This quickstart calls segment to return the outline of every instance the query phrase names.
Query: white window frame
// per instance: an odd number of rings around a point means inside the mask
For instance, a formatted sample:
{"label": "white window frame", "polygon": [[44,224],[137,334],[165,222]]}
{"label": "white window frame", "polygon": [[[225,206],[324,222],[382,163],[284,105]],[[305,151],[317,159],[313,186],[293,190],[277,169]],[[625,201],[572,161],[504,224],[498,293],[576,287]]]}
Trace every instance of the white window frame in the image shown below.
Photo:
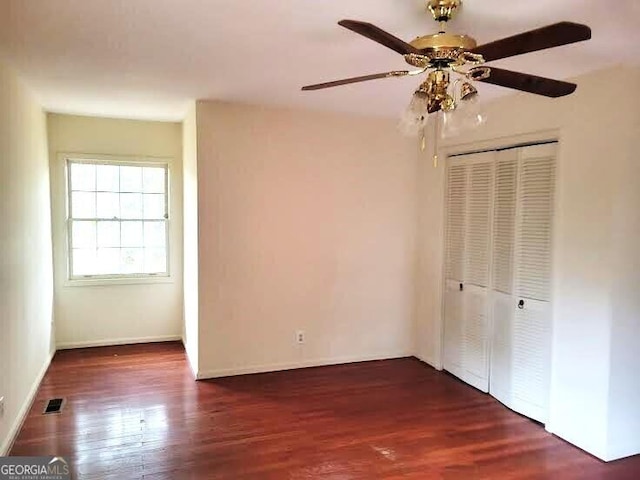
{"label": "white window frame", "polygon": [[[171,270],[171,247],[170,243],[171,221],[170,181],[171,173],[171,164],[163,159],[135,160],[125,158],[96,155],[64,155],[65,190],[65,209],[66,259],[66,286],[90,285],[121,284],[154,283],[172,283]],[[72,265],[73,260],[72,231],[73,219],[71,215],[72,192],[71,185],[70,164],[80,164],[145,167],[165,168],[165,220],[160,220],[165,222],[166,272],[156,273],[97,274],[93,275],[73,275]],[[125,221],[146,221],[143,219],[128,219]],[[110,221],[114,219],[98,219],[96,216],[95,221],[104,220]]]}

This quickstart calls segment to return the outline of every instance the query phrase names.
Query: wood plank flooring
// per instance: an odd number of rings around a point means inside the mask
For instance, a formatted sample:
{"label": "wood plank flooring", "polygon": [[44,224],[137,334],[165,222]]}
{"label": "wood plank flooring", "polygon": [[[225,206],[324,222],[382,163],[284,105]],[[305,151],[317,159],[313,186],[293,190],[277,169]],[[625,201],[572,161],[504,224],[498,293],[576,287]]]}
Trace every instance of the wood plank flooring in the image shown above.
{"label": "wood plank flooring", "polygon": [[[177,343],[144,345],[100,348],[58,352],[41,386],[35,402],[10,454],[15,455],[62,455],[69,459],[76,479],[331,479],[420,479],[463,480],[486,479],[640,479],[640,456],[605,464],[546,432],[542,427],[506,409],[494,399],[413,359],[372,362],[195,382],[187,364],[183,347]],[[67,402],[61,414],[42,416],[45,400],[63,396]]]}

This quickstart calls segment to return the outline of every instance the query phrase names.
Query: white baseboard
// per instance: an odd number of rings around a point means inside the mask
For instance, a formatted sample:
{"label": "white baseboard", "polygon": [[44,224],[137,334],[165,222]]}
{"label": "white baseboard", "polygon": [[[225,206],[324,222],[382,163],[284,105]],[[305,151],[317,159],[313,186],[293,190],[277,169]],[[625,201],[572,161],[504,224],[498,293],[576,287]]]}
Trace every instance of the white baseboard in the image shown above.
{"label": "white baseboard", "polygon": [[20,409],[16,418],[8,433],[7,437],[4,442],[0,447],[0,456],[7,456],[15,441],[30,410],[38,391],[40,385],[49,367],[55,353],[55,351],[49,354],[31,387],[21,409]]}
{"label": "white baseboard", "polygon": [[57,349],[61,350],[83,348],[109,346],[125,345],[130,344],[151,343],[177,341],[181,341],[182,339],[181,335],[166,335],[164,336],[138,337],[132,338],[108,339],[93,341],[71,342],[63,342],[56,345]]}
{"label": "white baseboard", "polygon": [[559,432],[556,424],[552,424],[552,428],[554,436],[566,442],[571,444],[589,454],[605,462],[609,461],[606,450],[604,439],[596,438],[598,439],[587,438],[587,435],[581,434],[574,436],[574,432],[572,431],[568,433],[563,430],[561,425]]}
{"label": "white baseboard", "polygon": [[182,339],[182,343],[184,347],[185,351],[185,355],[187,360],[187,362],[196,380],[198,379],[197,363],[194,363],[194,360],[190,354],[190,351],[187,344],[186,338],[183,335]]}
{"label": "white baseboard", "polygon": [[609,447],[606,456],[604,460],[608,462],[613,461],[640,454],[640,441],[636,441],[632,443],[622,444],[615,444]]}
{"label": "white baseboard", "polygon": [[295,362],[286,362],[224,369],[204,370],[197,372],[196,379],[201,380],[248,374],[263,373],[314,367],[371,361],[404,358],[412,356],[410,353],[405,352],[401,353],[396,353],[371,355],[340,357],[306,360]]}
{"label": "white baseboard", "polygon": [[195,379],[197,380],[200,379],[198,375],[198,372],[196,367],[193,363],[191,358],[185,346],[185,354],[187,358],[187,362]]}
{"label": "white baseboard", "polygon": [[418,354],[414,354],[413,356],[422,362],[427,364],[435,369],[439,371],[442,371],[443,369],[442,365],[437,362],[435,362],[432,358],[428,357]]}

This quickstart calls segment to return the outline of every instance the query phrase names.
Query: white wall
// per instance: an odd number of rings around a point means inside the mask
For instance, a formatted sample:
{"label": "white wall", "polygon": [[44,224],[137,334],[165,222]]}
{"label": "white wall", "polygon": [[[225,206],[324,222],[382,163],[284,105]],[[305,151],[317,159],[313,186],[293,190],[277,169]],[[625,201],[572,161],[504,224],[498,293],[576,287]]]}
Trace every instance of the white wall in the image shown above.
{"label": "white wall", "polygon": [[[638,332],[638,305],[633,300],[638,283],[637,270],[628,263],[640,239],[637,227],[637,205],[638,171],[629,154],[637,137],[637,100],[619,102],[619,92],[633,91],[639,86],[637,69],[617,68],[577,78],[579,86],[575,95],[556,100],[521,94],[503,99],[486,106],[489,121],[483,127],[446,143],[450,145],[466,142],[471,150],[486,143],[509,145],[513,136],[556,129],[561,143],[559,152],[554,271],[554,316],[550,430],[600,458],[611,459],[609,444],[610,421],[614,408],[625,418],[617,422],[615,437],[629,441],[615,450],[639,452],[637,428],[640,411],[619,398],[616,403],[609,403],[617,382],[619,392],[627,391],[633,401],[638,398],[638,379],[637,343],[624,335]],[[419,355],[436,366],[441,366],[440,335],[441,330],[443,177],[444,169],[433,170],[427,167],[431,160],[425,157],[421,176],[420,247],[419,299],[416,326]],[[549,133],[539,133],[540,139],[548,137]],[[613,79],[616,88],[609,88]]]}
{"label": "white wall", "polygon": [[184,213],[183,217],[184,229],[184,325],[183,340],[189,361],[196,376],[199,369],[198,348],[199,337],[198,294],[198,210],[197,145],[196,109],[195,101],[190,107],[183,123],[183,183],[184,187],[183,204]]}
{"label": "white wall", "polygon": [[444,200],[444,180],[445,166],[442,158],[437,168],[433,167],[433,142],[429,142],[428,146],[423,153],[419,153],[417,181],[418,188],[416,278],[415,282],[416,300],[414,331],[414,352],[417,357],[438,369],[442,369],[441,341],[442,337],[441,320],[443,280]]}
{"label": "white wall", "polygon": [[[367,359],[404,356],[412,354],[412,339],[416,196],[416,157],[413,142],[398,135],[394,122],[350,116],[234,105],[211,102],[197,102],[198,137],[200,377]],[[295,343],[295,330],[304,330],[307,342],[301,346]]]}
{"label": "white wall", "polygon": [[[625,113],[621,117],[623,138],[619,156],[610,167],[616,167],[614,195],[612,209],[612,235],[613,275],[611,308],[612,324],[611,335],[608,446],[608,458],[616,458],[640,453],[640,296],[638,292],[640,281],[640,166],[638,154],[638,141],[640,137],[640,97],[630,96],[621,107]],[[640,69],[627,73],[628,85],[640,86]]]}
{"label": "white wall", "polygon": [[2,222],[0,233],[0,397],[5,396],[4,414],[0,412],[0,455],[5,455],[18,429],[53,353],[52,322],[53,283],[51,239],[49,179],[45,115],[38,104],[18,79],[15,72],[0,64],[0,215]]}
{"label": "white wall", "polygon": [[[182,336],[183,310],[182,297],[183,287],[182,264],[182,132],[180,123],[151,122],[48,114],[54,244],[56,340],[59,348],[177,339]],[[110,284],[71,286],[67,283],[67,271],[65,205],[66,200],[64,162],[59,153],[97,154],[141,161],[152,157],[170,161],[170,283]]]}

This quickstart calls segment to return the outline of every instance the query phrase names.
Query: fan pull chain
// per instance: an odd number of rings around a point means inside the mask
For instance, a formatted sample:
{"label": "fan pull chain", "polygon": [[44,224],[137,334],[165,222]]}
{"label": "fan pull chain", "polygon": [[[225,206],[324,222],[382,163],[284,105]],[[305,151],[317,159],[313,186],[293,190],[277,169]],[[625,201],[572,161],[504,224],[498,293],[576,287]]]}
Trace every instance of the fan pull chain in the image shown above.
{"label": "fan pull chain", "polygon": [[434,123],[434,141],[433,145],[434,145],[433,167],[436,168],[438,167],[438,142],[440,131],[439,133],[439,128],[441,117],[441,111],[437,111],[437,116]]}

